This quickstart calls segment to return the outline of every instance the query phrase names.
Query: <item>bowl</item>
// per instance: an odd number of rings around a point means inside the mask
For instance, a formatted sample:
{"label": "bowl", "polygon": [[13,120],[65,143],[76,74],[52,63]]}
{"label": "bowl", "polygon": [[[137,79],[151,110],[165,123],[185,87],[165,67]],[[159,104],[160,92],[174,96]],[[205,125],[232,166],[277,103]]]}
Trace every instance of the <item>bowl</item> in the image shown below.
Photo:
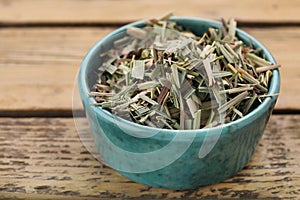
{"label": "bowl", "polygon": [[[132,180],[149,186],[162,188],[182,190],[195,188],[216,183],[233,176],[247,164],[253,154],[258,143],[262,135],[277,100],[277,96],[271,96],[264,99],[262,103],[247,115],[233,122],[218,127],[195,130],[171,130],[154,128],[140,125],[117,117],[100,107],[90,105],[96,103],[94,98],[89,97],[90,89],[95,82],[97,77],[97,70],[101,63],[99,53],[110,46],[114,40],[130,26],[141,27],[145,26],[145,21],[139,21],[122,27],[114,31],[102,39],[92,47],[83,60],[80,69],[78,79],[79,91],[92,134],[97,148],[103,159],[108,165],[124,176]],[[180,25],[189,29],[196,34],[200,35],[210,27],[220,27],[221,23],[211,20],[197,18],[183,17],[175,17],[171,19]],[[261,48],[267,60],[275,64],[276,62],[269,51],[256,39],[242,30],[237,29],[237,36],[247,44],[250,40],[255,48]],[[279,70],[275,69],[269,87],[269,94],[274,94],[279,92],[280,82]]]}

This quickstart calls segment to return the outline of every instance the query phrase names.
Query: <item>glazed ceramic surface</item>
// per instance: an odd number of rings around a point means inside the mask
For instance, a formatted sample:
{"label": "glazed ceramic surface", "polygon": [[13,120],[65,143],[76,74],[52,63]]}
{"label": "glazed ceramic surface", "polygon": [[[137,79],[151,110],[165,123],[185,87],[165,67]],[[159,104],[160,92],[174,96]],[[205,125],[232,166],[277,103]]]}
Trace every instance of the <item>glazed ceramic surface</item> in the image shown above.
{"label": "glazed ceramic surface", "polygon": [[[95,100],[88,95],[93,84],[96,80],[97,76],[96,72],[101,63],[99,52],[109,48],[112,42],[124,32],[128,26],[136,26],[141,27],[145,25],[143,21],[139,21],[123,27],[113,32],[93,46],[84,59],[81,66],[78,82],[81,97],[94,139],[99,152],[106,163],[123,175],[134,181],[139,182],[146,185],[171,189],[192,189],[201,186],[216,183],[234,175],[248,163],[262,135],[270,115],[274,107],[277,97],[268,97],[254,110],[242,118],[221,127],[199,130],[183,130],[179,131],[159,129],[143,126],[121,119],[102,109],[91,105]],[[210,27],[218,27],[222,25],[216,21],[194,18],[173,18],[178,24],[191,30],[196,34],[200,35]],[[254,38],[248,34],[238,29],[237,31],[238,37],[246,43],[251,40],[255,48],[262,48],[267,60],[276,63],[269,51],[259,42]],[[274,70],[269,90],[269,94],[279,93],[280,78],[278,70]],[[206,145],[211,145],[210,151],[202,151]]]}

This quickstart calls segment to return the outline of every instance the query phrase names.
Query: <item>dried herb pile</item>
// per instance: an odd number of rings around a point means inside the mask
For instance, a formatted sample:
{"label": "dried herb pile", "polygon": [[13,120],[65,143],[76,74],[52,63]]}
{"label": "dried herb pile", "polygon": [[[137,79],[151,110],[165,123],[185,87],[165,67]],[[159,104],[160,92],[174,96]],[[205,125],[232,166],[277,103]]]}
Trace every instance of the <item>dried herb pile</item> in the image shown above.
{"label": "dried herb pile", "polygon": [[232,19],[227,22],[222,20],[223,25],[219,28],[209,28],[202,36],[197,36],[169,19],[169,15],[160,19],[149,20],[145,28],[129,27],[126,31],[126,35],[114,41],[114,47],[110,50],[101,54],[101,59],[106,61],[99,68],[99,78],[89,96],[96,98],[97,103],[93,106],[100,106],[118,116],[136,123],[153,127],[172,129],[197,129],[215,126],[233,121],[244,116],[252,110],[267,96],[278,94],[268,94],[268,87],[272,74],[272,70],[280,66],[270,63],[261,56],[261,49],[253,49],[252,45],[247,46],[236,37],[236,22]]}

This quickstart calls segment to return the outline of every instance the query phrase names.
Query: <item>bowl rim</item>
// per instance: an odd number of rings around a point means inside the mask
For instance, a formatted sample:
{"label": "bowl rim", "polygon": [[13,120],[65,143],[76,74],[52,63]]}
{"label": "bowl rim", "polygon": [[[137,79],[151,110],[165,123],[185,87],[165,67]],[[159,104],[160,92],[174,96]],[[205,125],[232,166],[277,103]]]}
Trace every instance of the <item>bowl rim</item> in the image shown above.
{"label": "bowl rim", "polygon": [[[278,96],[269,96],[264,99],[261,104],[249,113],[244,116],[243,117],[228,123],[223,124],[215,127],[189,130],[176,130],[168,129],[156,128],[135,123],[121,118],[114,115],[110,112],[98,106],[90,106],[93,112],[97,113],[97,115],[103,115],[107,118],[115,120],[116,116],[121,122],[135,127],[136,128],[141,128],[147,130],[174,134],[176,132],[194,133],[203,132],[203,133],[212,130],[222,128],[226,128],[230,127],[234,125],[241,126],[241,124],[247,124],[254,119],[257,114],[262,113],[270,108],[270,105],[277,100]],[[89,89],[88,84],[86,78],[86,74],[91,58],[99,46],[103,45],[109,38],[121,32],[126,30],[126,28],[131,26],[140,27],[145,25],[146,20],[142,20],[127,24],[118,28],[107,35],[101,39],[93,45],[85,56],[80,66],[80,70],[78,74],[78,83],[79,91],[82,101],[86,100],[90,104],[97,103],[93,97],[89,97],[90,87]],[[268,49],[259,41],[251,35],[244,31],[239,28],[236,29],[238,35],[248,39],[252,42],[254,46],[261,48],[267,59],[269,61],[274,64],[277,64],[274,58]],[[207,23],[211,26],[218,27],[222,25],[221,22],[209,19],[192,17],[171,17],[171,20],[176,21],[191,21],[199,23]],[[269,87],[268,94],[275,94],[279,92],[280,86],[280,74],[278,69],[274,69],[273,72]]]}

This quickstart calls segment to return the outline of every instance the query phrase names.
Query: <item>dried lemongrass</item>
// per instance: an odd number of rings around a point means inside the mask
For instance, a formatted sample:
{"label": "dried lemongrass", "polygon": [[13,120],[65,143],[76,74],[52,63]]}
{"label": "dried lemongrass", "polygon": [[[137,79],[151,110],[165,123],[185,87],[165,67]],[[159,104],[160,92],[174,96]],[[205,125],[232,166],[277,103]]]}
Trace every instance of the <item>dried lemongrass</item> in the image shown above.
{"label": "dried lemongrass", "polygon": [[[272,71],[281,65],[273,64],[261,57],[261,49],[254,49],[251,40],[248,46],[236,37],[236,21],[232,19],[228,22],[222,21],[223,25],[219,28],[210,28],[200,37],[169,20],[174,13],[170,13],[161,18],[149,20],[145,28],[129,27],[125,30],[128,35],[113,42],[114,48],[100,55],[109,57],[99,69],[100,73],[99,78],[92,91],[89,95],[97,101],[94,105],[104,108],[121,117],[132,120],[137,123],[153,127],[172,129],[197,129],[215,126],[221,123],[215,120],[222,114],[227,122],[243,117],[259,104],[262,99],[276,94],[268,94],[268,87],[272,75]],[[166,40],[170,36],[173,40]]]}
{"label": "dried lemongrass", "polygon": [[258,73],[265,72],[266,71],[275,69],[280,67],[282,65],[277,64],[275,65],[271,65],[259,67],[256,68],[256,72]]}

